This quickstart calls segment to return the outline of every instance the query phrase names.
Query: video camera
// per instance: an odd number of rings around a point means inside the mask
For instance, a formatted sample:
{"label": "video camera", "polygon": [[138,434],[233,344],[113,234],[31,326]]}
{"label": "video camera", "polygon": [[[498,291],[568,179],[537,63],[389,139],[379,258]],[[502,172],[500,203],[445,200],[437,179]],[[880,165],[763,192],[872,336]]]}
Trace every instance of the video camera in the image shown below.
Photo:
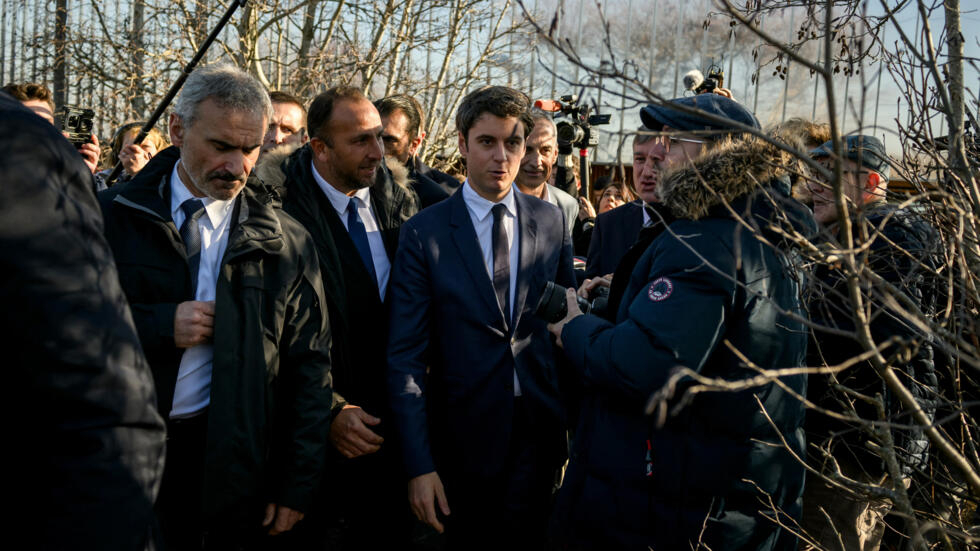
{"label": "video camera", "polygon": [[558,112],[568,117],[571,121],[560,121],[556,123],[559,151],[563,153],[570,153],[572,148],[584,149],[598,145],[598,132],[591,127],[610,123],[611,115],[591,114],[592,108],[587,105],[579,105],[577,95],[560,96],[560,100],[537,100],[534,105],[541,110],[552,112]]}
{"label": "video camera", "polygon": [[725,76],[723,69],[716,65],[712,64],[708,69],[707,76],[694,90],[695,94],[709,93],[713,92],[717,88],[723,88]]}
{"label": "video camera", "polygon": [[[549,323],[556,323],[567,316],[568,310],[566,295],[567,289],[553,282],[547,282],[534,312],[535,316]],[[593,292],[594,298],[590,301],[576,295],[576,301],[581,312],[585,314],[591,313],[599,315],[604,313],[608,305],[609,293],[609,287],[597,287]]]}
{"label": "video camera", "polygon": [[92,139],[92,135],[94,114],[93,110],[71,105],[63,105],[56,113],[56,125],[66,136],[70,143],[77,148],[86,143],[89,143]]}

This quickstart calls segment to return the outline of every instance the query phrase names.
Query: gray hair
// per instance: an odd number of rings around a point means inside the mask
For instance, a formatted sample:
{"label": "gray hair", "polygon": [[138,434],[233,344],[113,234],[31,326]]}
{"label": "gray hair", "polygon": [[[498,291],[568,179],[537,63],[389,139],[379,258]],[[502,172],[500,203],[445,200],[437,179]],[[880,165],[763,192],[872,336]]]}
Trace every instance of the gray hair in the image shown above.
{"label": "gray hair", "polygon": [[653,133],[653,130],[644,126],[637,127],[636,133],[634,139],[634,146],[643,144],[648,142],[652,140],[656,137]]}
{"label": "gray hair", "polygon": [[235,66],[227,63],[223,63],[196,69],[187,79],[175,104],[174,111],[181,118],[185,125],[190,126],[198,115],[197,108],[205,100],[212,99],[222,107],[239,111],[264,115],[267,121],[273,117],[273,108],[267,92],[258,80]]}
{"label": "gray hair", "polygon": [[530,110],[531,118],[534,122],[536,127],[539,121],[544,121],[543,123],[550,128],[553,136],[557,137],[557,128],[551,113],[535,107]]}

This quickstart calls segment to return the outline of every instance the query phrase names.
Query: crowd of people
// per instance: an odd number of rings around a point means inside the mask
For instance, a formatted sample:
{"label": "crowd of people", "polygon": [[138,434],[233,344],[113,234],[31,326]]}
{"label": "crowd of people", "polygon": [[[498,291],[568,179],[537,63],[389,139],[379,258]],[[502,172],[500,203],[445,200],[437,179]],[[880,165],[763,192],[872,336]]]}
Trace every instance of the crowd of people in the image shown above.
{"label": "crowd of people", "polygon": [[[681,549],[877,549],[890,503],[843,487],[838,476],[866,483],[908,485],[912,471],[929,456],[928,441],[907,423],[893,432],[901,461],[899,478],[844,416],[824,414],[857,392],[885,396],[887,422],[907,413],[864,360],[831,375],[797,368],[841,365],[863,354],[849,309],[846,267],[828,261],[812,269],[812,249],[840,244],[861,227],[883,234],[868,251],[869,266],[928,313],[936,308],[929,273],[938,269],[938,234],[921,216],[886,201],[890,161],[877,137],[846,135],[836,150],[828,127],[797,119],[764,131],[755,116],[724,89],[645,106],[633,142],[632,182],[606,181],[589,197],[555,174],[562,163],[553,114],[533,109],[527,94],[506,86],[482,86],[464,97],[455,115],[462,179],[423,164],[424,112],[411,95],[371,99],[356,87],[336,86],[309,100],[266,88],[238,67],[216,64],[192,72],[167,121],[168,137],[155,130],[135,144],[142,121],[119,127],[103,156],[97,139],[74,148],[55,130],[51,94],[40,84],[8,85],[0,96],[5,154],[0,162],[0,242],[5,270],[3,293],[20,317],[4,321],[19,388],[15,411],[42,411],[25,427],[14,502],[28,506],[24,524],[42,548],[141,549]],[[929,337],[899,311],[880,308],[871,326],[874,338],[898,342],[888,351],[923,405],[937,392]],[[841,165],[842,206],[830,181],[786,152],[802,150],[831,173]],[[688,393],[703,381],[721,381],[727,388]]]}

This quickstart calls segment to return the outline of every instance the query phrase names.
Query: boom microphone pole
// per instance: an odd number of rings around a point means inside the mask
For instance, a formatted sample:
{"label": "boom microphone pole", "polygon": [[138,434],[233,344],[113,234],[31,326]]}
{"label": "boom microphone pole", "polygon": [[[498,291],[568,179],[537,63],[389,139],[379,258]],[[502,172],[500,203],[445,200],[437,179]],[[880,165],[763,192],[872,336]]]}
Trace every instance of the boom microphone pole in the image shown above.
{"label": "boom microphone pole", "polygon": [[[178,77],[133,141],[134,144],[141,144],[149,132],[155,125],[166,109],[173,100],[184,83],[211,45],[239,7],[243,7],[248,0],[232,0],[223,16]],[[114,181],[124,169],[120,160],[106,179],[107,184]]]}

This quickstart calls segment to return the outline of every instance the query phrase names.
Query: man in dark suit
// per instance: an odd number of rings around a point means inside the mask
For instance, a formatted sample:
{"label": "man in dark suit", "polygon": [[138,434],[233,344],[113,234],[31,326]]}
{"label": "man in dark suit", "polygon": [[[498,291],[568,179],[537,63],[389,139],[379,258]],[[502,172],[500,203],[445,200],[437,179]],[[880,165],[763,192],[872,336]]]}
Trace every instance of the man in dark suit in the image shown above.
{"label": "man in dark suit", "polygon": [[548,183],[555,164],[558,158],[557,130],[550,113],[535,109],[531,113],[534,126],[526,141],[526,150],[516,180],[516,185],[521,192],[532,195],[559,207],[563,213],[569,234],[571,234],[579,211],[579,205],[576,198]]}
{"label": "man in dark suit", "polygon": [[409,173],[410,184],[420,199],[420,208],[425,208],[444,199],[456,191],[460,184],[455,178],[427,166],[419,159],[417,154],[426,135],[423,129],[423,114],[421,105],[415,98],[405,95],[393,95],[374,102],[382,119],[385,153],[389,158],[393,158],[406,167]]}
{"label": "man in dark suit", "polygon": [[168,124],[173,147],[157,154],[134,178],[99,194],[106,237],[116,260],[142,346],[155,379],[160,413],[167,418],[167,458],[157,508],[168,549],[256,548],[281,542],[264,537],[290,531],[307,513],[323,467],[330,412],[329,334],[317,254],[309,234],[280,208],[276,197],[251,175],[273,107],[264,88],[255,78],[230,65],[214,65],[194,70],[181,91]]}
{"label": "man in dark suit", "polygon": [[507,87],[486,87],[470,93],[463,101],[456,116],[460,152],[467,161],[468,180],[456,195],[420,213],[403,227],[390,290],[388,382],[405,468],[410,479],[409,498],[415,515],[441,532],[445,527],[450,548],[531,548],[542,545],[553,482],[565,455],[564,413],[559,400],[554,348],[543,321],[532,315],[548,280],[566,286],[574,284],[570,242],[559,208],[516,191],[514,181],[532,124],[527,96]]}
{"label": "man in dark suit", "polygon": [[642,228],[662,224],[662,220],[669,220],[670,213],[661,206],[656,191],[660,164],[667,153],[661,140],[656,140],[650,130],[640,126],[634,139],[633,152],[633,180],[639,199],[599,215],[596,220],[587,257],[586,278],[596,278],[614,273],[620,261],[636,240]]}
{"label": "man in dark suit", "polygon": [[[385,383],[386,295],[400,226],[418,211],[414,194],[393,181],[383,162],[382,121],[374,105],[355,87],[336,87],[317,96],[309,107],[308,120],[311,142],[287,157],[271,156],[266,160],[274,166],[261,166],[258,171],[264,180],[279,187],[285,210],[305,226],[313,238],[320,261],[332,332],[331,359],[335,389],[330,439],[335,449],[321,496],[319,513],[327,515],[329,522],[311,522],[306,529],[329,525],[327,537],[339,538],[354,548],[400,548],[404,544],[411,518],[403,499],[403,480],[398,474],[397,462],[384,440],[391,424]],[[389,519],[387,530],[377,530],[377,517]],[[404,518],[404,524],[390,521]]]}

